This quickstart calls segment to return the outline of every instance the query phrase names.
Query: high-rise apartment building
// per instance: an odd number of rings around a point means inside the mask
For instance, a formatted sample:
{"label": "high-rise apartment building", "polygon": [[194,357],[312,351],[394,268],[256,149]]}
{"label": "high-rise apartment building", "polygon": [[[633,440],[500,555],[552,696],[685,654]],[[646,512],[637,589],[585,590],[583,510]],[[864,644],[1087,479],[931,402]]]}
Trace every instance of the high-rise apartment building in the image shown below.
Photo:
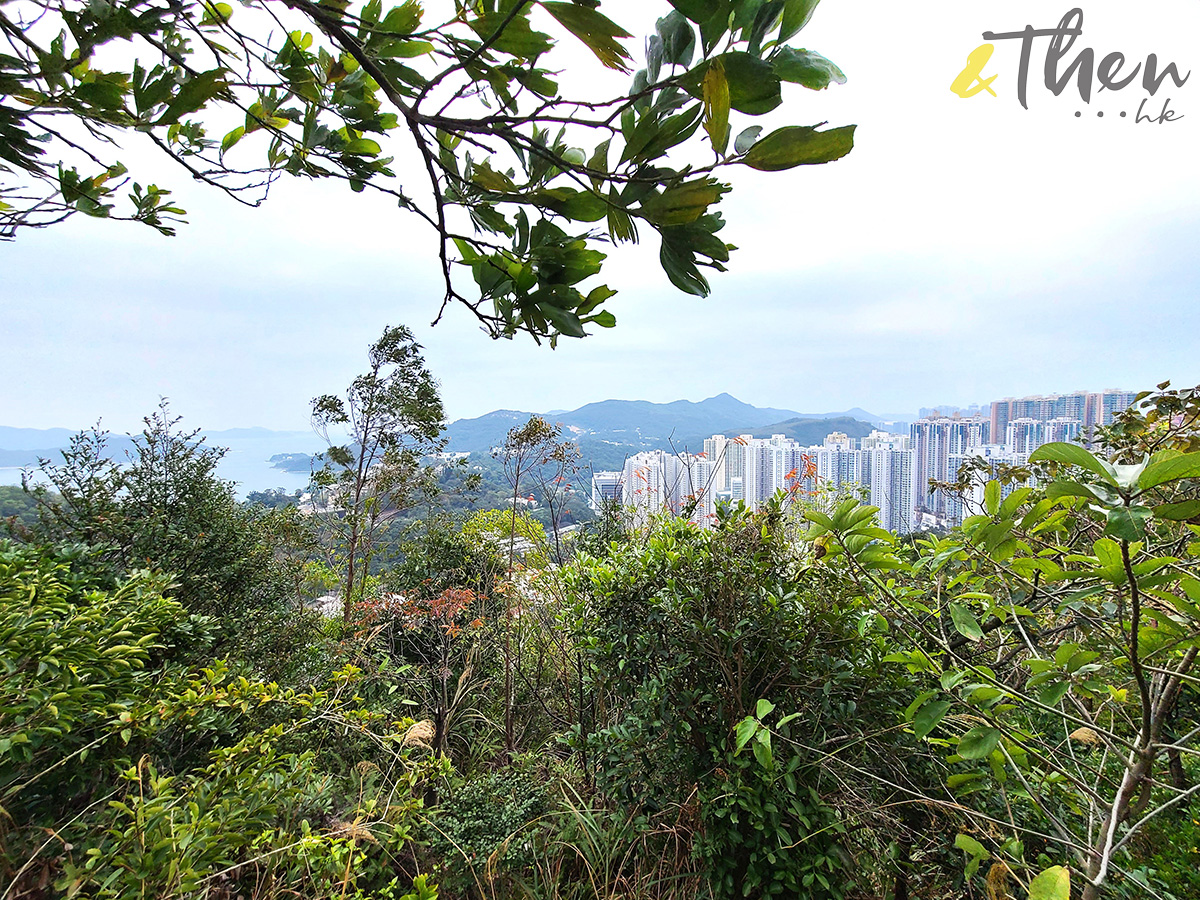
{"label": "high-rise apartment building", "polygon": [[[984,504],[984,495],[987,481],[998,472],[1002,466],[1023,466],[1027,464],[1029,454],[1013,450],[1006,445],[996,444],[986,444],[950,456],[950,464],[954,472],[969,461],[982,461],[990,475],[980,475],[972,479],[970,486],[962,495],[954,494],[946,495],[943,506],[943,523],[953,525],[961,524],[965,517],[980,513]],[[1024,484],[1009,484],[1002,486],[1001,497],[1006,497]],[[1034,482],[1024,482],[1030,486]]]}
{"label": "high-rise apartment building", "polygon": [[910,426],[910,435],[914,453],[913,476],[913,505],[916,510],[938,516],[945,516],[945,492],[930,494],[928,485],[931,480],[942,482],[951,481],[958,470],[951,466],[950,456],[989,443],[990,421],[980,416],[965,418],[957,415],[953,417],[931,417],[919,420]]}
{"label": "high-rise apartment building", "polygon": [[1083,419],[1060,417],[1043,423],[1041,443],[1064,442],[1071,442],[1077,439],[1083,430]]}
{"label": "high-rise apartment building", "polygon": [[879,526],[899,533],[907,533],[913,529],[913,468],[914,454],[909,449],[893,449],[881,446],[859,451],[863,458],[866,475],[865,481],[869,488],[869,503],[879,508]]}
{"label": "high-rise apartment building", "polygon": [[600,471],[594,473],[592,477],[590,508],[594,511],[599,511],[612,502],[623,503],[623,472]]}
{"label": "high-rise apartment building", "polygon": [[987,471],[996,472],[1001,465],[1025,465],[1036,448],[1049,442],[1071,442],[1094,426],[1111,423],[1113,415],[1133,403],[1134,393],[1112,390],[1097,393],[1078,392],[1005,399],[992,403],[988,415],[930,414],[913,423],[907,436],[875,431],[858,441],[841,432],[832,432],[820,446],[805,447],[781,434],[768,438],[713,436],[704,441],[704,452],[695,456],[654,451],[630,457],[622,473],[602,472],[593,476],[592,495],[595,508],[605,499],[619,496],[624,504],[635,508],[635,520],[643,523],[655,514],[688,512],[698,524],[712,521],[718,501],[743,502],[755,509],[780,491],[803,495],[823,490],[861,489],[871,505],[878,507],[881,526],[902,533],[933,524],[955,524],[981,507],[986,477],[977,478],[962,498],[942,490],[930,495],[929,481],[954,482],[963,463],[982,460]]}
{"label": "high-rise apartment building", "polygon": [[1111,389],[1097,394],[1090,395],[1088,401],[1088,417],[1085,421],[1086,426],[1102,426],[1111,424],[1116,413],[1120,412],[1132,405],[1136,397],[1136,392]]}
{"label": "high-rise apartment building", "polygon": [[1064,394],[1038,395],[1019,398],[1006,398],[992,403],[990,411],[991,435],[996,440],[1005,435],[1009,423],[1019,419],[1030,419],[1040,422],[1047,422],[1058,419],[1079,421],[1084,431],[1099,425],[1111,424],[1113,415],[1131,405],[1135,396],[1134,392],[1112,389],[1096,393],[1080,391]]}
{"label": "high-rise apartment building", "polygon": [[1042,444],[1043,423],[1033,418],[1024,417],[1010,421],[1004,432],[1004,445],[1012,451],[1022,453],[1027,458],[1036,448]]}

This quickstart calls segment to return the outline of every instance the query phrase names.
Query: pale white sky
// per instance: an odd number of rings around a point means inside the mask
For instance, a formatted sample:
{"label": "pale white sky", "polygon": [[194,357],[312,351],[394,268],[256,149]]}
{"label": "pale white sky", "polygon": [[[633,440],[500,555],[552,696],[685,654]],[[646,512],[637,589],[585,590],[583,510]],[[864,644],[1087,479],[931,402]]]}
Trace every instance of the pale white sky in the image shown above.
{"label": "pale white sky", "polygon": [[[165,169],[161,180],[175,189],[192,223],[167,240],[144,228],[81,219],[0,246],[0,353],[7,375],[0,425],[82,427],[101,417],[114,430],[134,429],[164,394],[193,427],[304,428],[311,397],[342,388],[364,367],[366,347],[387,324],[407,323],[422,341],[452,417],[474,416],[498,407],[540,411],[604,399],[697,400],[725,391],[756,405],[817,411],[859,406],[878,412],[914,411],[920,406],[984,402],[1004,395],[1199,382],[1196,243],[1200,236],[1200,179],[1194,159],[1200,123],[1200,4],[1187,0],[1142,4],[1081,0],[1085,28],[1068,58],[1084,47],[1125,53],[1129,68],[1151,53],[1196,74],[1180,89],[1168,80],[1147,105],[1156,115],[1167,97],[1179,121],[1134,124],[1142,86],[1099,93],[1085,106],[1072,86],[1056,99],[1041,84],[1045,39],[1034,43],[1027,111],[1015,99],[1018,42],[1001,42],[987,68],[999,96],[956,97],[948,87],[984,33],[1054,26],[1071,5],[1006,1],[825,0],[795,44],[819,51],[841,65],[850,81],[819,94],[785,84],[785,105],[756,124],[858,123],[856,149],[841,162],[780,173],[731,172],[724,238],[740,247],[705,301],[675,292],[657,265],[657,240],[612,252],[604,280],[621,291],[611,303],[619,327],[550,351],[526,340],[491,342],[466,312],[453,309],[436,329],[429,329],[440,295],[432,236],[390,205],[331,185],[285,182],[262,210],[245,210]],[[661,2],[636,4],[644,29],[669,8]],[[624,24],[627,0],[606,0],[604,9]]]}

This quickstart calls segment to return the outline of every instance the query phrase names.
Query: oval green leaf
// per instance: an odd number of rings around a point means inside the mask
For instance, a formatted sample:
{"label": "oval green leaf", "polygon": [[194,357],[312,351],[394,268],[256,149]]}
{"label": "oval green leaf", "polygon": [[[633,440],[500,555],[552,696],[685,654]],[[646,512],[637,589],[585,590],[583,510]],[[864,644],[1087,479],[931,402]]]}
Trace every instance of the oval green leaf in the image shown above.
{"label": "oval green leaf", "polygon": [[1070,874],[1068,868],[1061,866],[1056,866],[1043,871],[1030,882],[1029,891],[1029,900],[1070,900]]}
{"label": "oval green leaf", "polygon": [[960,738],[957,749],[958,755],[965,759],[973,760],[986,758],[996,748],[1002,735],[999,730],[991,726],[979,725],[970,730]]}
{"label": "oval green leaf", "polygon": [[774,131],[754,144],[741,161],[750,167],[763,171],[776,171],[788,169],[799,165],[822,164],[842,158],[853,148],[853,139],[856,126],[852,125],[818,132],[814,126],[787,126]]}
{"label": "oval green leaf", "polygon": [[951,601],[948,605],[952,621],[957,631],[965,637],[972,641],[977,642],[982,639],[983,632],[975,616],[965,606]]}
{"label": "oval green leaf", "polygon": [[1081,446],[1060,442],[1054,442],[1043,445],[1035,450],[1030,457],[1030,462],[1049,461],[1082,467],[1098,475],[1111,485],[1116,486],[1114,478],[1110,470],[1097,458]]}

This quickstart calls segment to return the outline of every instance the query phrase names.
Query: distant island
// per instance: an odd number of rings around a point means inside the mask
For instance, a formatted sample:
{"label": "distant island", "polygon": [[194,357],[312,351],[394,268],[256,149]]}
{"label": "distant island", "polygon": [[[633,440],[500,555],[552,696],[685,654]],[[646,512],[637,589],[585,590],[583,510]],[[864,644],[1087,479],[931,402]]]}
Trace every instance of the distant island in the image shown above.
{"label": "distant island", "polygon": [[308,474],[312,472],[318,456],[301,453],[279,453],[271,456],[268,461],[272,468],[294,474]]}

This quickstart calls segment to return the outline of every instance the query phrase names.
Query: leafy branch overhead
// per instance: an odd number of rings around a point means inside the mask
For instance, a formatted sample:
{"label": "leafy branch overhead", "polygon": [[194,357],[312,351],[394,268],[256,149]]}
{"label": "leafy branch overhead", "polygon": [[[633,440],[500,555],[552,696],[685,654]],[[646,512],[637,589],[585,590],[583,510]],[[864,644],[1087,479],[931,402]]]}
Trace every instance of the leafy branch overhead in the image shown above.
{"label": "leafy branch overhead", "polygon": [[[838,160],[852,148],[854,126],[789,125],[769,132],[736,119],[769,113],[783,103],[783,82],[818,91],[846,79],[837,66],[815,52],[786,45],[809,21],[819,0],[672,0],[645,44],[645,66],[634,71],[630,32],[601,12],[599,0],[480,0],[421,4],[413,0],[385,9],[382,0],[250,0],[240,3],[143,0],[12,0],[0,8],[0,238],[83,214],[143,222],[170,236],[184,214],[164,187],[135,180],[112,154],[139,135],[170,156],[188,174],[249,205],[259,205],[280,175],[341,179],[354,191],[377,190],[431,226],[437,236],[444,297],[438,318],[452,300],[470,308],[492,336],[584,337],[588,326],[612,327],[616,320],[605,304],[616,293],[606,285],[584,284],[601,272],[605,243],[636,242],[646,229],[658,233],[661,265],[676,288],[702,297],[711,290],[703,269],[724,270],[732,248],[717,235],[725,224],[717,207],[729,188],[714,173],[734,163],[769,172]],[[581,45],[595,57],[597,95],[568,95],[557,82],[567,57],[552,51]],[[605,68],[633,79],[605,93]]]}

